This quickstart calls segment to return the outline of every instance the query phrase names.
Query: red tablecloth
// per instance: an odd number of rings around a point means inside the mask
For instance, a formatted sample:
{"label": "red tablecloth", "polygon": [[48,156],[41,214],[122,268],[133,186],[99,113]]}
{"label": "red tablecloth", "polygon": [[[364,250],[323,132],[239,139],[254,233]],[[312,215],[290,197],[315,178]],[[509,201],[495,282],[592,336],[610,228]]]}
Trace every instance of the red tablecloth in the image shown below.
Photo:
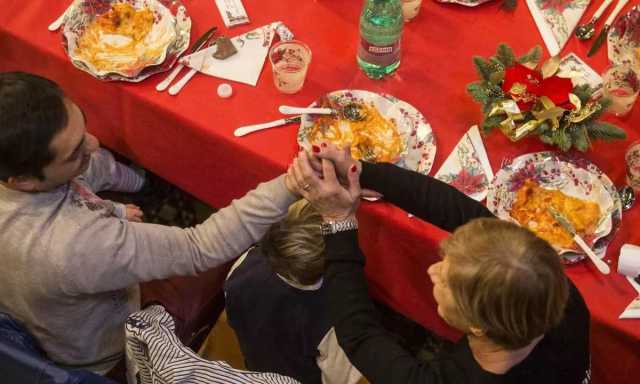
{"label": "red tablecloth", "polygon": [[[313,58],[304,89],[296,95],[288,96],[276,92],[268,63],[264,68],[257,87],[233,83],[235,95],[227,100],[218,98],[214,92],[221,80],[199,75],[176,97],[154,91],[154,87],[164,76],[156,76],[139,84],[103,83],[74,68],[62,50],[59,33],[48,32],[46,28],[70,2],[2,0],[0,16],[0,70],[25,70],[45,75],[59,82],[84,109],[88,117],[89,130],[97,135],[105,145],[122,153],[214,206],[223,206],[264,180],[283,172],[297,150],[294,125],[239,138],[232,137],[236,126],[278,119],[277,105],[306,105],[323,93],[346,88],[386,92],[408,101],[424,113],[435,131],[438,149],[433,172],[437,170],[463,133],[482,118],[479,107],[465,92],[466,84],[477,79],[471,60],[473,55],[490,56],[499,42],[508,42],[518,53],[543,42],[524,2],[519,2],[515,13],[502,12],[496,2],[473,8],[424,1],[420,16],[406,25],[403,37],[403,60],[397,74],[383,81],[371,81],[356,67],[355,54],[358,41],[358,18],[363,1],[331,0],[243,0],[252,24],[225,30],[213,0],[184,0],[193,18],[192,39],[214,24],[230,37],[279,19],[312,48]],[[437,257],[436,244],[446,234],[384,203],[363,204],[361,211],[361,245],[368,258],[367,268],[372,294],[402,313],[446,337],[458,336],[437,317],[426,269]],[[618,316],[636,294],[627,281],[615,273],[603,277],[589,262],[567,268],[567,273],[581,291],[592,313],[592,354],[594,383],[636,383],[640,366],[640,320],[618,320]],[[618,184],[624,183],[624,151],[628,144],[639,137],[640,106],[625,121],[615,121],[627,129],[629,138],[626,142],[596,143],[587,156]],[[497,170],[502,158],[545,149],[535,139],[512,143],[495,132],[485,142],[493,168]],[[622,226],[609,249],[608,257],[615,272],[618,251],[624,242],[640,244],[640,208],[636,207],[624,214]],[[585,59],[590,43],[581,43],[572,37],[563,53],[574,52]],[[606,65],[606,46],[593,58],[586,61],[601,72]],[[583,19],[589,18],[597,6],[593,4]]]}

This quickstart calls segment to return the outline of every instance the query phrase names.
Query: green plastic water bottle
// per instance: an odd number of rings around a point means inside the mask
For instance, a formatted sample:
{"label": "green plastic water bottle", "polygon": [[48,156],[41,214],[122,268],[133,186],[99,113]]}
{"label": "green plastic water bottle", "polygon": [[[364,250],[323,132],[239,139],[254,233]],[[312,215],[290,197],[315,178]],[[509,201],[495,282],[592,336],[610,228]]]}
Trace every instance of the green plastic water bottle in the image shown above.
{"label": "green plastic water bottle", "polygon": [[404,23],[401,4],[401,0],[366,0],[360,19],[360,43],[357,55],[357,60],[359,65],[368,77],[375,79],[379,79],[395,71],[400,66],[401,36]]}

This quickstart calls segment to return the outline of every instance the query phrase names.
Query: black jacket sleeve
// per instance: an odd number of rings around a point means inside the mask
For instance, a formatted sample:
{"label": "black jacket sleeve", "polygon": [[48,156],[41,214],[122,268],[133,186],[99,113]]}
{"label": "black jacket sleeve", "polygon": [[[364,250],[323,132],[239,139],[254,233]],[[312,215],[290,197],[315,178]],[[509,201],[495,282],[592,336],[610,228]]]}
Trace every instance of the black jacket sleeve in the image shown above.
{"label": "black jacket sleeve", "polygon": [[492,213],[482,204],[468,197],[456,189],[434,178],[401,168],[392,164],[383,163],[377,164],[363,162],[360,183],[363,188],[371,189],[383,194],[385,200],[422,219],[445,230],[450,232],[472,219],[482,217],[495,217]]}
{"label": "black jacket sleeve", "polygon": [[387,333],[378,320],[376,310],[368,295],[368,290],[363,268],[364,258],[359,250],[356,230],[325,236],[325,249],[327,260],[327,268],[325,274],[325,280],[329,296],[328,300],[329,316],[335,328],[339,343],[351,361],[366,378],[369,382],[379,384],[443,384],[466,382],[461,371],[451,359],[437,360],[428,364],[421,362],[397,344],[391,335]]}
{"label": "black jacket sleeve", "polygon": [[[356,230],[325,236],[325,249],[327,260],[327,267],[325,275],[329,298],[328,303],[330,319],[334,325],[339,342],[352,362],[370,382],[378,384],[415,383],[426,384],[431,383],[438,384],[466,382],[462,371],[451,359],[440,359],[428,364],[421,362],[397,344],[378,321],[376,310],[368,295],[367,283],[364,273],[364,258],[359,249]],[[447,231],[451,231],[470,220],[479,217],[494,217],[487,208],[448,185],[430,177],[389,164],[378,164],[364,163],[360,180],[362,187],[374,190],[383,194],[385,200]]]}

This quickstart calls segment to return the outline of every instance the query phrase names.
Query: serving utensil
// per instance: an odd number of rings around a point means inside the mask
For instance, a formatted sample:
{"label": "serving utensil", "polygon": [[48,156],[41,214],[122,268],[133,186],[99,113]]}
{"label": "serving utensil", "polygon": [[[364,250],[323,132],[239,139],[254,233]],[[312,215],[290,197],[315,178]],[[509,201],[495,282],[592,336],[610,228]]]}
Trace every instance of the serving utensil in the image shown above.
{"label": "serving utensil", "polygon": [[279,119],[271,122],[252,125],[240,127],[233,132],[236,137],[240,137],[254,132],[270,128],[277,127],[287,124],[294,123],[301,123],[301,116],[296,117]]}
{"label": "serving utensil", "polygon": [[[189,55],[194,53],[201,49],[211,38],[218,28],[214,26],[208,30],[202,35],[196,41],[188,51],[186,55]],[[168,76],[161,82],[156,86],[156,90],[160,92],[164,91],[168,88],[170,84],[184,67],[184,64],[179,63]],[[189,78],[193,77],[193,73]]]}
{"label": "serving utensil", "polygon": [[609,266],[602,260],[597,256],[589,246],[576,231],[575,228],[565,216],[560,212],[553,207],[548,207],[547,210],[556,221],[568,232],[573,236],[573,239],[576,243],[585,253],[588,257],[594,264],[599,271],[604,274],[609,274],[610,270]]}
{"label": "serving utensil", "polygon": [[579,40],[588,40],[594,35],[595,31],[595,24],[606,10],[613,0],[605,0],[594,14],[589,22],[581,25],[577,27],[575,34]]}
{"label": "serving utensil", "polygon": [[589,57],[593,56],[599,49],[606,39],[609,30],[615,19],[622,9],[627,4],[629,0],[619,0],[616,6],[605,22],[603,28],[593,44],[587,55]]}
{"label": "serving utensil", "polygon": [[333,114],[345,119],[353,121],[360,121],[365,119],[366,115],[361,106],[355,103],[350,103],[343,106],[339,106],[336,108],[321,108],[317,107],[309,108],[302,108],[283,105],[279,107],[279,112],[283,114],[319,114],[328,115]]}

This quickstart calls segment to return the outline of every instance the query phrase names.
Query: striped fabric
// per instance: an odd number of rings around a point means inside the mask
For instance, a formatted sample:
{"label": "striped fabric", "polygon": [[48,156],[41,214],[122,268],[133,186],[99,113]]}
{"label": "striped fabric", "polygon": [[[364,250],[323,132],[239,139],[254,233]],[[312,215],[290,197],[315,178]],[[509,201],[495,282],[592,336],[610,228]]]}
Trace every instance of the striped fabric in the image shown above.
{"label": "striped fabric", "polygon": [[175,325],[173,319],[162,306],[155,305],[134,313],[128,317],[125,327],[126,333],[127,368],[129,375],[129,384],[225,384],[229,383],[248,384],[299,384],[299,382],[291,378],[272,373],[263,373],[244,371],[232,368],[226,362],[205,360],[197,355],[190,349],[184,346],[175,334]]}

